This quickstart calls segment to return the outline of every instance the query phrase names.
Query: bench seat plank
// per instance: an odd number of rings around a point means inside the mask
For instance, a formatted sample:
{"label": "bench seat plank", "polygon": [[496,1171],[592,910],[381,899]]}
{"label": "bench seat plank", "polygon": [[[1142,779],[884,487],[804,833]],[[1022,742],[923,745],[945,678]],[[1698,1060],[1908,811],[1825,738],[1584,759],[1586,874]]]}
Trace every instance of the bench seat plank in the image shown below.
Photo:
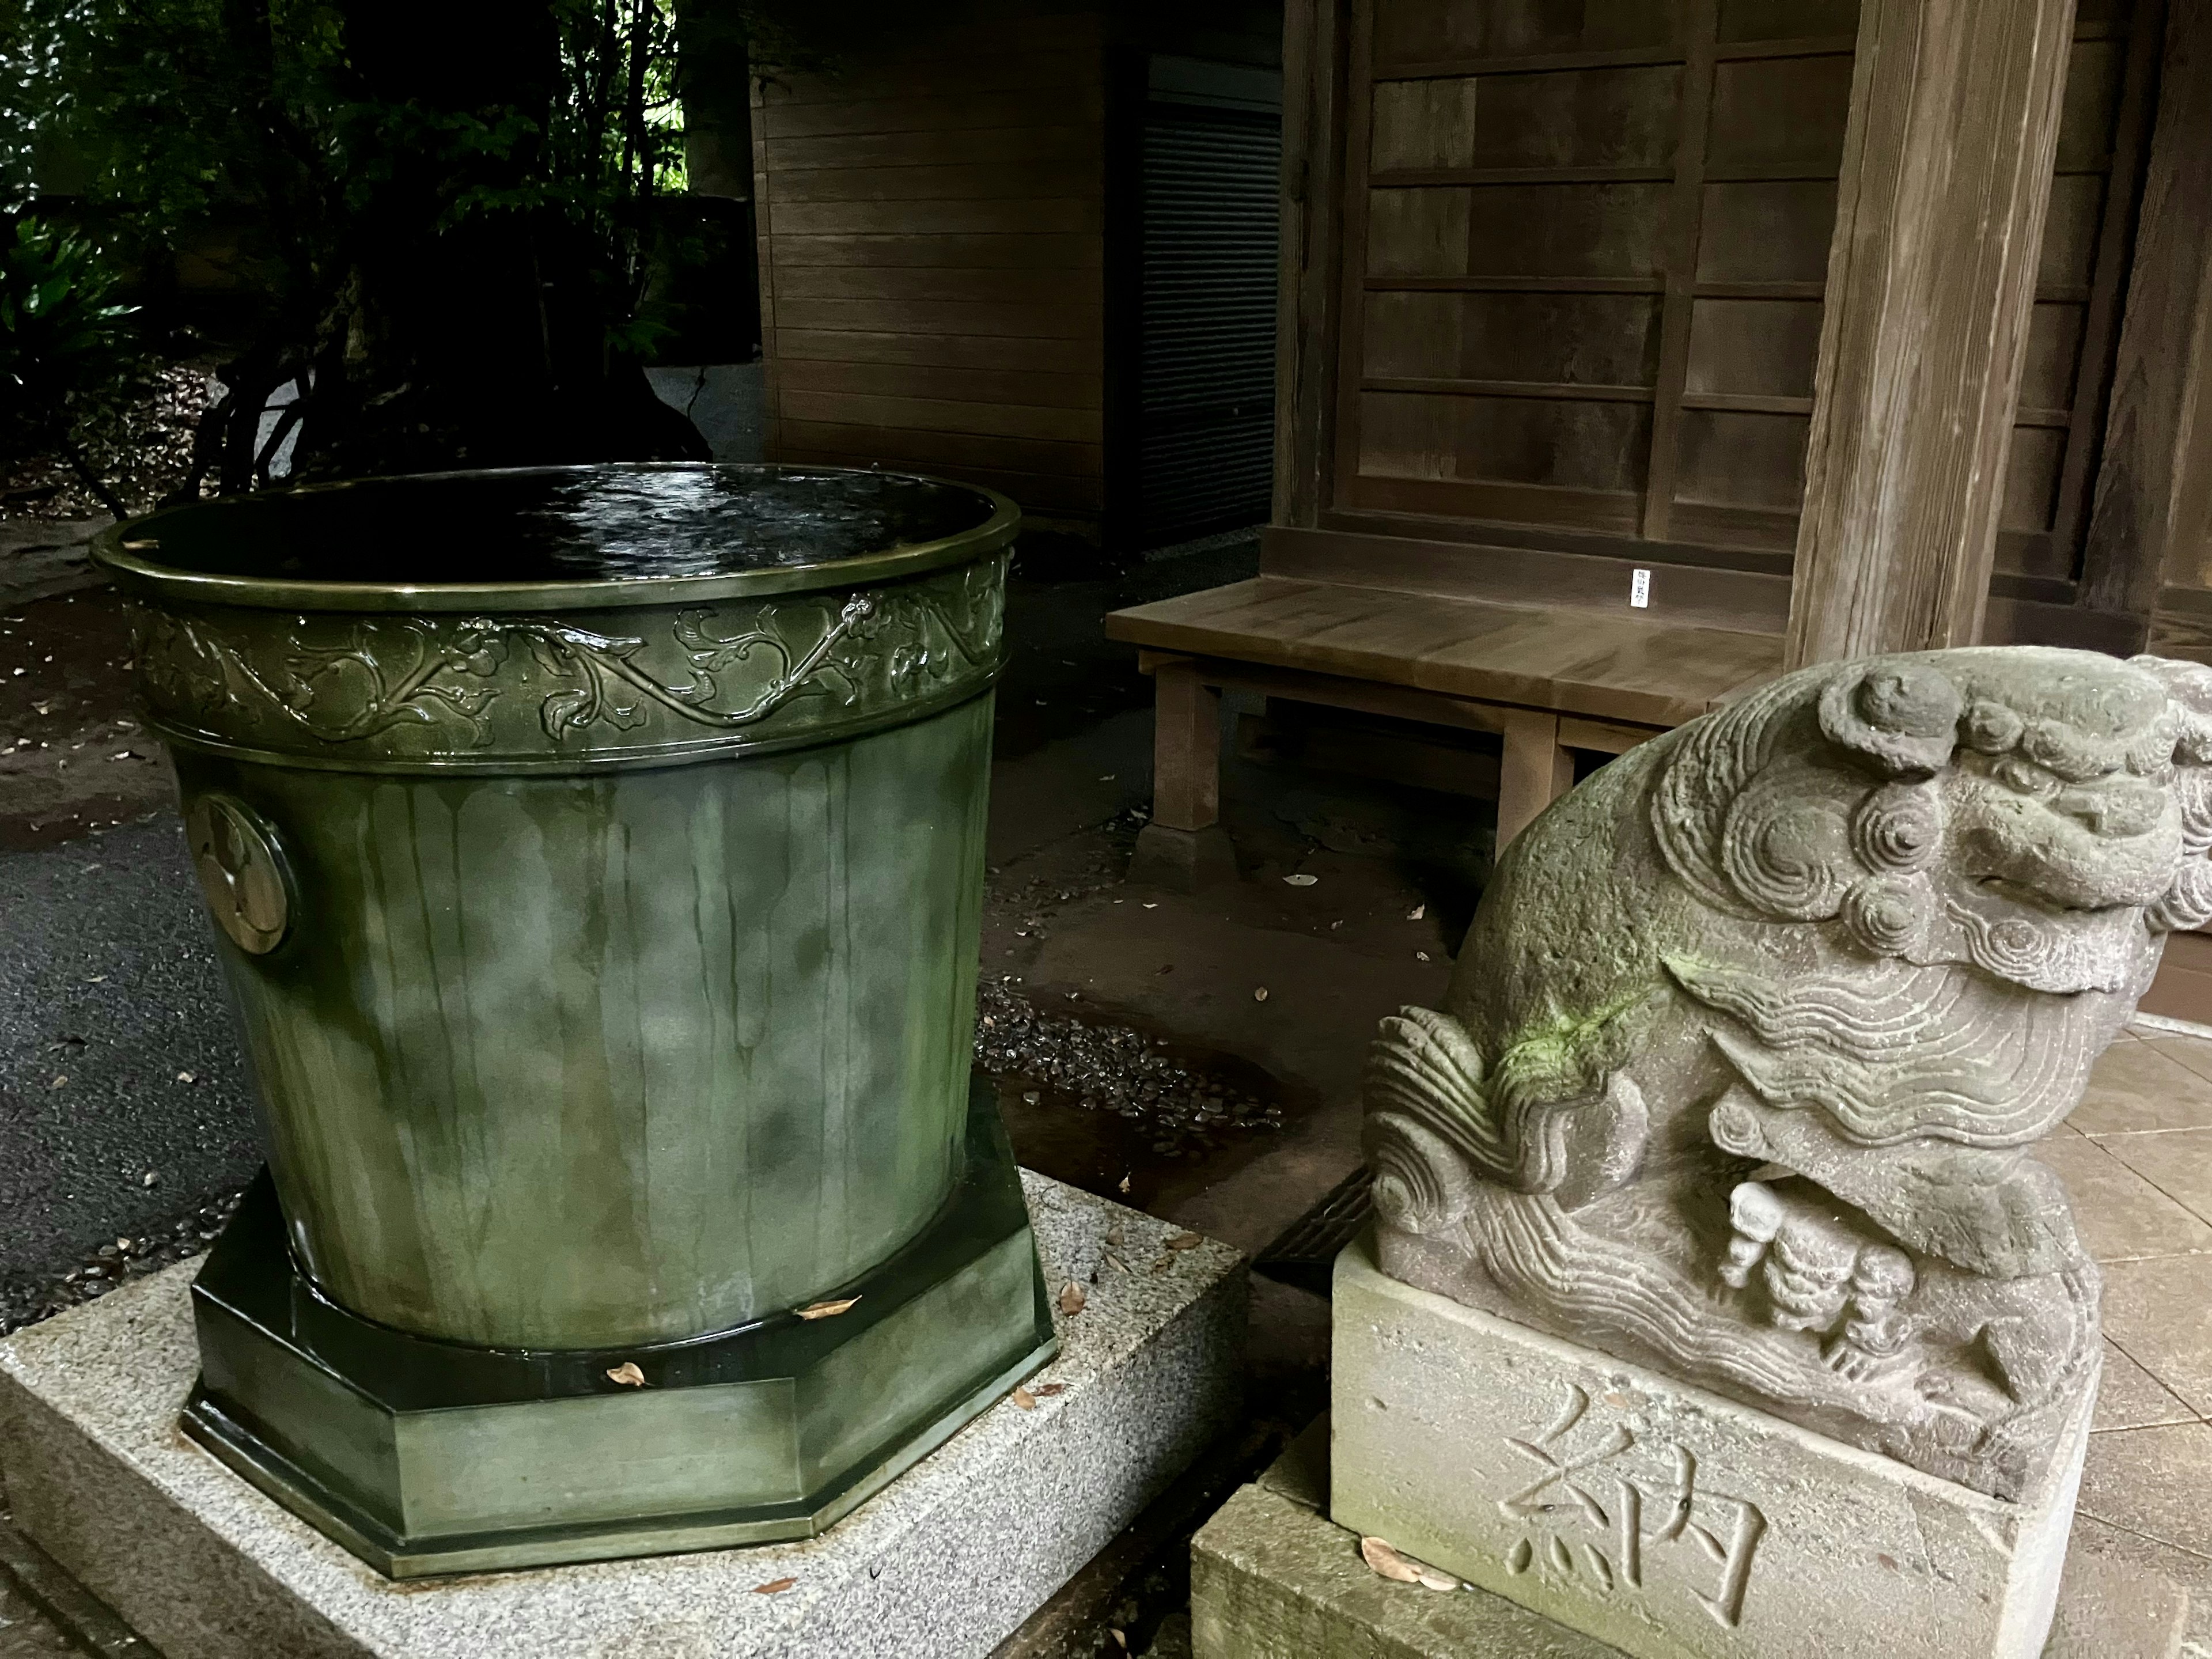
{"label": "bench seat plank", "polygon": [[1780,672],[1781,637],[1568,609],[1516,606],[1348,585],[1264,576],[1114,612],[1105,621],[1109,638],[1151,648],[1299,669],[1593,718],[1670,727],[1704,713]]}

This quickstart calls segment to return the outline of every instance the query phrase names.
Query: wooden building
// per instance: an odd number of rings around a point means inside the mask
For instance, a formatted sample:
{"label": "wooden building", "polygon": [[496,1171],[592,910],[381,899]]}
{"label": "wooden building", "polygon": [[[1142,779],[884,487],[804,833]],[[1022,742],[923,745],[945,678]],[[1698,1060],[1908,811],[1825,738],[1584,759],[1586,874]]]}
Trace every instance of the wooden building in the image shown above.
{"label": "wooden building", "polygon": [[[1120,613],[1108,623],[1159,678],[1156,817],[1142,852],[1157,872],[1190,880],[1226,864],[1214,823],[1216,703],[1223,690],[1480,734],[1497,744],[1500,843],[1573,780],[1577,757],[1614,753],[1796,664],[1879,650],[2010,641],[2212,657],[2212,6],[2163,0],[1291,0],[1285,21],[1285,177],[1274,504],[1258,580]],[[2179,973],[2201,962],[2212,1018],[2212,941],[2190,938],[2169,954]]]}
{"label": "wooden building", "polygon": [[1036,522],[1128,545],[1152,545],[1267,517],[1270,487],[1282,23],[1279,6],[1231,0],[1106,7],[1027,0],[975,0],[900,11],[841,47],[837,72],[756,83],[753,139],[766,374],[766,453],[769,460],[909,466],[1002,489]]}
{"label": "wooden building", "polygon": [[[1304,559],[1409,558],[1413,543],[1437,568],[1477,572],[1514,551],[1601,555],[1737,576],[1702,584],[1747,629],[1782,631],[1798,541],[1829,285],[1874,228],[1838,218],[1839,195],[1873,217],[1871,169],[1923,158],[1872,155],[1851,121],[1861,35],[1914,26],[1920,12],[2008,12],[2031,34],[2047,4],[1870,3],[1866,20],[1853,0],[1696,0],[1565,9],[1588,24],[1549,28],[1550,9],[1480,0],[1367,0],[1300,8],[1295,138],[1311,188],[1286,281],[1286,400],[1276,521]],[[2018,362],[1986,374],[2006,393],[1986,637],[2130,648],[2147,638],[2163,539],[2131,501],[2128,464],[2107,465],[2106,430],[2138,428],[2149,340],[2125,341],[2130,285],[2165,287],[2181,249],[2137,250],[2147,176],[2184,158],[2152,155],[2167,30],[2158,0],[2083,0],[2036,131],[2013,148],[2035,154],[2048,185],[2007,234],[2038,232],[2031,290],[2013,305]],[[1857,103],[1863,119],[1895,116],[1869,66]],[[1652,609],[1663,616],[1671,583],[1654,581]],[[2194,24],[2176,12],[2176,52]]]}

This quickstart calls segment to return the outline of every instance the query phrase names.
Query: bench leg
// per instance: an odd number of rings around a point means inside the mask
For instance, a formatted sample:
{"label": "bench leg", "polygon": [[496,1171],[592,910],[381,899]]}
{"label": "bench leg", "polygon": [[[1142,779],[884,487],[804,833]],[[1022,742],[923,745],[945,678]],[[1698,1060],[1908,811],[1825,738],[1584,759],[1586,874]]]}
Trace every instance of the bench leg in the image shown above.
{"label": "bench leg", "polygon": [[1129,878],[1188,891],[1235,875],[1234,855],[1224,832],[1218,828],[1220,719],[1219,690],[1200,682],[1196,665],[1187,660],[1161,662],[1155,670],[1156,701],[1153,818],[1139,836]]}
{"label": "bench leg", "polygon": [[1197,830],[1215,825],[1218,817],[1220,692],[1200,681],[1194,664],[1164,663],[1155,671],[1157,700],[1155,736],[1153,823],[1177,830]]}
{"label": "bench leg", "polygon": [[1509,845],[1545,808],[1573,786],[1572,755],[1559,743],[1559,721],[1556,715],[1529,711],[1509,711],[1504,714],[1495,856],[1501,856]]}

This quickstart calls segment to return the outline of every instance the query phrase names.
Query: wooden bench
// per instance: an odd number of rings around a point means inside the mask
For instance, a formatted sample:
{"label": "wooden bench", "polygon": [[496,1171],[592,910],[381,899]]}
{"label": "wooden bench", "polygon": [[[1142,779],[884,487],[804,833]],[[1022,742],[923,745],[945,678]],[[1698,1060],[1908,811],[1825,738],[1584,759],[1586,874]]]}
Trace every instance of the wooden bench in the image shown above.
{"label": "wooden bench", "polygon": [[1149,875],[1196,883],[1234,868],[1218,831],[1219,696],[1224,690],[1499,734],[1498,849],[1573,782],[1573,750],[1616,754],[1717,706],[1780,671],[1781,637],[1591,609],[1524,605],[1264,574],[1255,579],[1121,611],[1106,617],[1108,637],[1139,647],[1139,666],[1156,679],[1154,811],[1142,861]]}

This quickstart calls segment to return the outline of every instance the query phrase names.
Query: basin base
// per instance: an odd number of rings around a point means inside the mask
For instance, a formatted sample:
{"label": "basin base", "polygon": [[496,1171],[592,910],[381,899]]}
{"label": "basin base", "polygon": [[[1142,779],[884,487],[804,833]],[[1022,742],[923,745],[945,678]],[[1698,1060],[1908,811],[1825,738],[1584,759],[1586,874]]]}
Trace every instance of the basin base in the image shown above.
{"label": "basin base", "polygon": [[637,1348],[556,1352],[482,1349],[416,1337],[349,1314],[318,1292],[293,1265],[273,1188],[264,1173],[211,1253],[192,1291],[201,1376],[181,1414],[184,1431],[264,1492],[387,1576],[402,1578],[685,1551],[811,1537],[884,1486],[1054,1355],[1057,1344],[1018,1173],[988,1087],[973,1091],[962,1183],[930,1226],[896,1255],[823,1299],[854,1301],[848,1311],[806,1321],[784,1311],[725,1333]]}
{"label": "basin base", "polygon": [[[0,1473],[15,1526],[167,1659],[983,1659],[1161,1494],[1194,1456],[1238,1419],[1247,1302],[1242,1258],[1218,1241],[1170,1250],[1182,1228],[1030,1173],[1024,1182],[1049,1283],[1087,1285],[1080,1311],[1054,1314],[1062,1348],[1023,1401],[1003,1399],[817,1538],[702,1553],[394,1583],[270,1500],[175,1429],[199,1369],[189,1288],[204,1258],[148,1275],[0,1342]],[[1109,1249],[1138,1269],[1124,1273],[1104,1259]]]}

